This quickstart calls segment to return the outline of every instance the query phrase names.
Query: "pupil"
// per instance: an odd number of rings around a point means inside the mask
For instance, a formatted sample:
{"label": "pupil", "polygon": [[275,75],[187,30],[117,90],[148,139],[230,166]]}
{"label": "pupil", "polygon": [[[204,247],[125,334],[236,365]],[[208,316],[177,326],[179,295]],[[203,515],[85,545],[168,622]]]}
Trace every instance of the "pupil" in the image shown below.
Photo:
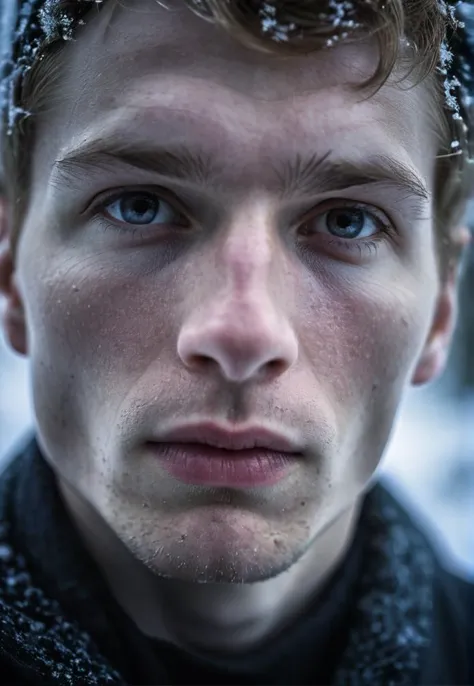
{"label": "pupil", "polygon": [[156,200],[145,195],[134,195],[122,200],[120,209],[126,221],[137,224],[147,224],[152,222],[155,217],[158,208],[157,207],[158,204]]}
{"label": "pupil", "polygon": [[364,226],[364,213],[360,210],[332,210],[328,215],[327,221],[329,230],[336,235],[344,237],[355,237],[361,232]]}

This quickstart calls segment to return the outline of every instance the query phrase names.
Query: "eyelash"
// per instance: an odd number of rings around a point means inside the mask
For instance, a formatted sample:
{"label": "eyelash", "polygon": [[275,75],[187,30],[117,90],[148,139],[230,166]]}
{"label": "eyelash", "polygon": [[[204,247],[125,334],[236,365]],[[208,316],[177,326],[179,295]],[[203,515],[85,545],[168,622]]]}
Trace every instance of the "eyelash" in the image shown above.
{"label": "eyelash", "polygon": [[[371,237],[366,239],[340,239],[335,237],[326,242],[326,246],[332,246],[351,252],[358,250],[361,258],[363,251],[369,254],[376,254],[384,238],[394,236],[396,231],[391,223],[382,219],[372,206],[359,202],[339,199],[325,201],[312,210],[303,221],[298,222],[297,229],[301,230],[304,226],[309,224],[311,220],[323,215],[332,210],[345,208],[362,210],[372,217],[381,229],[376,238]],[[101,229],[118,231],[133,236],[145,237],[150,234],[150,230],[142,227],[130,225],[126,227],[105,218],[104,214],[106,207],[129,194],[149,193],[163,200],[172,206],[178,204],[178,200],[174,195],[165,189],[138,188],[132,191],[124,189],[110,194],[96,202],[90,210],[92,216],[99,221]],[[176,208],[176,213],[185,216],[188,212],[183,206],[183,210]],[[321,207],[328,205],[328,209],[321,211]]]}
{"label": "eyelash", "polygon": [[[123,223],[115,222],[111,219],[107,219],[104,215],[107,207],[127,195],[140,194],[148,194],[154,196],[160,200],[163,200],[173,208],[177,215],[186,216],[189,212],[173,193],[163,188],[145,188],[139,187],[133,190],[125,189],[112,192],[105,196],[102,196],[92,204],[89,209],[89,215],[99,222],[100,228],[105,231],[111,230],[133,236],[145,237],[150,234],[150,229],[146,230],[148,225],[127,225],[124,221]],[[181,204],[181,208],[175,207]],[[168,225],[162,224],[163,228]]]}
{"label": "eyelash", "polygon": [[361,258],[364,251],[368,254],[377,254],[381,244],[387,237],[394,238],[397,233],[392,223],[387,219],[385,214],[375,210],[374,207],[360,202],[341,199],[331,199],[322,203],[308,213],[307,218],[298,224],[299,231],[300,230],[318,217],[323,216],[332,210],[336,210],[346,208],[364,211],[368,215],[375,221],[380,230],[376,237],[372,237],[364,239],[340,239],[334,236],[330,241],[326,241],[326,246],[335,246],[339,249],[345,250],[351,252],[358,250]]}

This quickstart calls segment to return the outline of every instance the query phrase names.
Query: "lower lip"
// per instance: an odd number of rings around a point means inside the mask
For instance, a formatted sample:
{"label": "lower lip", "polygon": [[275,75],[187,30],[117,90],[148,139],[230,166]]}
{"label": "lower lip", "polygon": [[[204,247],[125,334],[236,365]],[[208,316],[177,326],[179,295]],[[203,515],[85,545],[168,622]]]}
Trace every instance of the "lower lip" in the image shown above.
{"label": "lower lip", "polygon": [[188,484],[212,486],[249,488],[274,485],[287,476],[292,464],[297,456],[261,448],[233,451],[216,448],[200,444],[161,443],[151,442],[147,444],[156,456],[160,458],[162,467],[175,478]]}

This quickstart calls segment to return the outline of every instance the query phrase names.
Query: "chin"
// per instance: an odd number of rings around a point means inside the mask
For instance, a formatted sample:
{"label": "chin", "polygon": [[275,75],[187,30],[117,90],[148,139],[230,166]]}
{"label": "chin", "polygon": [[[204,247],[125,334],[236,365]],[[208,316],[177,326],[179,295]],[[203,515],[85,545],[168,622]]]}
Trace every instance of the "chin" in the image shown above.
{"label": "chin", "polygon": [[268,555],[257,552],[252,555],[247,552],[235,553],[223,550],[220,555],[204,554],[200,551],[182,550],[178,555],[177,551],[162,549],[158,555],[143,559],[144,563],[153,574],[159,577],[190,583],[209,584],[248,584],[264,581],[275,577],[286,571],[300,558],[302,553],[296,553],[292,556]]}
{"label": "chin", "polygon": [[202,522],[199,529],[192,527],[184,533],[185,527],[178,525],[172,530],[182,532],[172,535],[168,533],[155,531],[152,541],[147,537],[135,538],[133,549],[128,541],[127,546],[134,557],[142,562],[155,575],[159,577],[194,583],[227,583],[238,584],[259,582],[275,577],[287,570],[301,558],[309,547],[308,530],[303,528],[296,537],[294,530],[283,531],[269,523],[265,526],[260,522],[253,522],[253,528],[248,521],[246,525],[230,526],[228,522],[213,521],[204,526]]}

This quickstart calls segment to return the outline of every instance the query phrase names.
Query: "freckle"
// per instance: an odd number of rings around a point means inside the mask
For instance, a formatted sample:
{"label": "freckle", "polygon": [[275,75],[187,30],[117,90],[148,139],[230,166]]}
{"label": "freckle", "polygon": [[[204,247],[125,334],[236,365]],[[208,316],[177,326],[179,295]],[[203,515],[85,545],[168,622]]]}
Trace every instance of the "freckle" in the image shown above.
{"label": "freckle", "polygon": [[274,539],[274,543],[275,547],[279,549],[282,548],[282,543],[281,539],[275,538]]}
{"label": "freckle", "polygon": [[378,388],[378,384],[373,384],[372,388],[372,392],[375,392]]}
{"label": "freckle", "polygon": [[300,504],[303,508],[306,504],[306,503],[303,499],[303,502],[302,500]]}

